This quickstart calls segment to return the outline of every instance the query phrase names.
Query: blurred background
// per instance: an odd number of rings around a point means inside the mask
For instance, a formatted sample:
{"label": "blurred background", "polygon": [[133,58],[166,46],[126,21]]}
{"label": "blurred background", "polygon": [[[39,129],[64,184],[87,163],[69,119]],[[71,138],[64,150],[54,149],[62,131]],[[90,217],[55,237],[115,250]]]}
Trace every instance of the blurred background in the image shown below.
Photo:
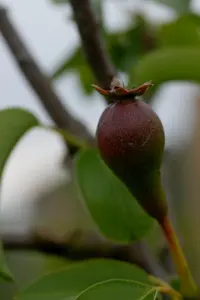
{"label": "blurred background", "polygon": [[[61,137],[54,133],[39,129],[34,129],[23,138],[13,152],[6,166],[1,184],[1,196],[0,231],[2,235],[16,234],[23,235],[30,231],[43,229],[58,239],[75,230],[93,230],[93,224],[81,205],[75,190],[70,168],[65,166],[66,146]],[[190,80],[183,76],[174,80],[165,79],[158,83],[148,96],[148,100],[162,120],[166,135],[166,147],[163,168],[163,178],[170,205],[170,212],[195,278],[200,287],[200,241],[199,237],[200,219],[200,87],[200,69],[194,71],[195,75]],[[52,80],[53,86],[69,112],[84,124],[90,133],[94,134],[98,120],[106,105],[104,99],[92,90],[91,83],[97,82],[82,52],[80,39],[70,4],[67,0],[50,0],[30,1],[0,0],[0,6],[7,8],[10,19],[40,67]],[[134,86],[134,66],[150,52],[171,47],[181,48],[194,47],[200,50],[200,0],[151,1],[145,0],[92,0],[92,4],[101,28],[104,40],[112,61],[126,85]],[[45,124],[54,124],[17,66],[0,32],[0,109],[14,106],[23,107],[35,114]],[[25,285],[44,272],[65,265],[70,262],[54,256],[46,256],[36,252],[16,251],[6,252],[9,266],[17,280],[16,285],[0,282],[0,290],[1,300],[10,300],[17,289]],[[164,243],[155,228],[148,238],[155,253]],[[154,67],[149,73],[154,72]]]}

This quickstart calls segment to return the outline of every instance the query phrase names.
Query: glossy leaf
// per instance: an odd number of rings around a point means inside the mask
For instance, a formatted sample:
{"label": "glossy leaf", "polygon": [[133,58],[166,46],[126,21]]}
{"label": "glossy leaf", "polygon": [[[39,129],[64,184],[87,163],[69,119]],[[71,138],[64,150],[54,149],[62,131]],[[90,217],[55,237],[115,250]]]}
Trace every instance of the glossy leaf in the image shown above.
{"label": "glossy leaf", "polygon": [[134,79],[134,81],[140,84],[146,81],[152,80],[153,84],[157,85],[167,81],[178,80],[185,80],[200,83],[200,47],[186,47],[184,48],[177,48],[161,49],[150,53],[142,58],[138,63],[133,71],[132,75]]}
{"label": "glossy leaf", "polygon": [[112,299],[119,300],[123,299],[130,300],[136,299],[139,300],[155,300],[156,294],[157,296],[157,291],[154,287],[147,285],[140,284],[140,283],[129,280],[122,280],[116,279],[114,280],[110,280],[98,283],[90,287],[84,291],[79,294],[76,298],[76,300],[103,300],[101,299],[108,300]]}
{"label": "glossy leaf", "polygon": [[170,23],[166,24],[165,24],[160,28],[158,36],[158,41],[160,45],[160,46],[165,47],[178,46],[176,47],[193,46],[199,46],[200,48],[200,33],[199,35],[200,27],[200,16],[193,14],[188,14],[180,17],[176,20]]}
{"label": "glossy leaf", "polygon": [[13,281],[13,277],[5,261],[5,259],[3,251],[3,247],[1,241],[0,242],[0,277],[6,280],[7,281]]}
{"label": "glossy leaf", "polygon": [[34,282],[30,287],[20,293],[16,298],[16,300],[75,300],[78,295],[83,291],[89,287],[99,282],[115,278],[119,279],[123,279],[139,281],[145,283],[149,282],[148,281],[147,275],[140,269],[130,264],[124,262],[109,260],[97,259],[99,260],[90,260],[79,263],[74,264],[70,267],[61,269],[55,272],[48,274]]}
{"label": "glossy leaf", "polygon": [[33,127],[38,125],[38,120],[29,112],[23,109],[17,108],[8,108],[10,109],[1,110],[0,113],[0,135],[1,139],[0,148],[0,178],[1,178],[4,167],[7,160],[10,154],[17,143],[24,134]]}
{"label": "glossy leaf", "polygon": [[120,242],[132,242],[141,238],[147,233],[154,223],[153,219],[147,215],[129,192],[125,186],[110,170],[101,159],[98,152],[90,148],[89,150],[81,151],[76,158],[76,178],[80,193],[92,217],[103,234],[112,240]]}

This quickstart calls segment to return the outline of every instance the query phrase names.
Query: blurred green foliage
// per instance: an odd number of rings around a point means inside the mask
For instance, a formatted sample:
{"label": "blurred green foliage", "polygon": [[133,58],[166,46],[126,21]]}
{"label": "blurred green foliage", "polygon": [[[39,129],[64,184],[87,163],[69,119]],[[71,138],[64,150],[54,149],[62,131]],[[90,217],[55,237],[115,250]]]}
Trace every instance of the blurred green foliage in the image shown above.
{"label": "blurred green foliage", "polygon": [[162,47],[162,48],[175,46],[178,47],[182,48],[186,46],[193,46],[200,47],[200,36],[199,32],[200,28],[200,16],[191,13],[189,14],[183,15],[179,17],[175,20],[169,23],[163,25],[159,28],[158,29],[157,40],[158,38],[158,47]]}
{"label": "blurred green foliage", "polygon": [[141,59],[136,66],[132,71],[133,72],[132,76],[138,83],[147,81],[151,79],[155,86],[168,81],[179,80],[183,80],[195,82],[200,82],[200,49],[197,47],[186,47],[180,48],[175,47],[173,48],[167,48],[155,51],[150,53]]}
{"label": "blurred green foliage", "polygon": [[[159,3],[164,4],[169,7],[175,10],[176,12],[181,13],[185,13],[189,11],[190,9],[191,0],[154,0],[154,1]],[[149,0],[145,0],[147,1]]]}
{"label": "blurred green foliage", "polygon": [[[112,61],[118,71],[128,74],[128,86],[132,87],[147,80],[153,80],[154,84],[159,84],[165,81],[174,80],[191,80],[199,83],[198,62],[195,68],[196,61],[199,61],[200,33],[200,16],[190,11],[190,0],[184,0],[168,1],[162,0],[154,0],[157,2],[167,5],[176,11],[177,15],[174,20],[162,25],[153,25],[141,14],[136,13],[132,15],[132,21],[126,29],[113,32],[109,31],[105,26],[103,17],[101,20],[101,28],[107,51],[108,51]],[[75,72],[83,91],[87,95],[91,95],[93,91],[90,84],[96,81],[85,58],[81,45],[74,49],[73,53],[62,60],[51,76],[54,81],[71,72]],[[95,8],[102,12],[103,2],[95,0],[93,2]],[[147,93],[148,98],[155,91],[157,86],[152,90]],[[163,52],[156,51],[162,48]],[[194,48],[188,49],[189,45]]]}
{"label": "blurred green foliage", "polygon": [[52,3],[57,5],[60,4],[65,4],[69,1],[67,0],[51,0]]}
{"label": "blurred green foliage", "polygon": [[9,108],[0,111],[0,135],[3,142],[0,143],[0,178],[1,178],[5,164],[7,160],[13,149],[18,142],[21,137],[29,130],[33,127],[38,125],[38,122],[36,118],[29,112],[23,109],[17,108]]}
{"label": "blurred green foliage", "polygon": [[67,267],[70,263],[68,260],[60,258],[56,256],[46,255],[38,252],[32,251],[27,251],[11,250],[6,253],[5,257],[12,272],[14,278],[14,282],[7,282],[2,278],[0,276],[0,300],[8,300],[12,299],[13,300],[17,293],[21,290],[25,288],[32,282],[37,278],[50,272],[53,272],[59,269]]}
{"label": "blurred green foliage", "polygon": [[[105,42],[107,51],[109,52],[111,59],[118,71],[128,73],[133,68],[135,63],[146,53],[151,49],[155,48],[154,42],[153,29],[151,25],[145,20],[143,16],[137,15],[130,27],[125,30],[118,32],[108,32],[104,27],[102,32]],[[88,96],[94,91],[91,87],[91,83],[96,82],[85,58],[81,46],[79,46],[74,50],[73,54],[62,61],[52,75],[52,79],[57,79],[65,75],[69,72],[74,71],[77,75],[83,90]]]}

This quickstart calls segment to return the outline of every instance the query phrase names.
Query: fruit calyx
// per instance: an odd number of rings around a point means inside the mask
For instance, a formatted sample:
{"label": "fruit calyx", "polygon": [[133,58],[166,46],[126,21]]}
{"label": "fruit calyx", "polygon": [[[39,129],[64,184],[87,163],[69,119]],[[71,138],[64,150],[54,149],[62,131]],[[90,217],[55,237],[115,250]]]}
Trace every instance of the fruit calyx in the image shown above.
{"label": "fruit calyx", "polygon": [[151,81],[147,82],[146,82],[138,87],[131,89],[126,89],[124,86],[123,82],[118,79],[115,76],[111,82],[110,87],[109,89],[104,89],[98,86],[99,85],[92,84],[92,88],[93,86],[98,92],[104,96],[108,96],[110,98],[114,98],[120,100],[130,98],[134,99],[136,96],[140,96],[144,94],[148,89],[150,87],[153,85]]}

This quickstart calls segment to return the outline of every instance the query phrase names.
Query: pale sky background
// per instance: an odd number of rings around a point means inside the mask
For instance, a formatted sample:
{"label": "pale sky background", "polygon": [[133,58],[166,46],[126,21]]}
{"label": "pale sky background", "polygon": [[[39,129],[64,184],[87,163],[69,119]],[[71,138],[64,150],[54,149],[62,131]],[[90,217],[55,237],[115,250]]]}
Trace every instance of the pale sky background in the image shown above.
{"label": "pale sky background", "polygon": [[[2,217],[10,215],[10,212],[22,211],[22,207],[30,201],[30,194],[35,192],[36,186],[38,191],[45,186],[55,184],[66,176],[61,168],[60,162],[63,155],[64,146],[61,140],[57,135],[38,130],[34,130],[20,142],[9,161],[5,171],[1,189],[1,205]],[[50,0],[0,0],[0,4],[5,4],[10,11],[10,16],[37,60],[45,72],[51,72],[56,65],[66,53],[70,54],[79,41],[79,37],[74,23],[70,21],[70,9],[65,6],[56,6],[51,4]],[[174,83],[162,86],[155,99],[154,107],[162,120],[165,128],[167,146],[175,147],[177,139],[183,142],[188,138],[191,128],[188,124],[192,124],[193,108],[186,99],[191,98],[191,93],[197,93],[199,86],[183,83]],[[44,110],[16,66],[12,57],[0,34],[0,109],[12,106],[18,106],[25,107],[36,115],[42,122],[47,123],[51,122]],[[89,129],[94,132],[100,115],[104,107],[101,97],[95,94],[92,100],[85,99],[81,92],[77,88],[77,83],[74,75],[69,75],[56,82],[55,87],[66,106],[82,120],[84,120]],[[110,29],[115,30],[128,24],[127,10],[142,10],[153,22],[165,22],[174,18],[175,14],[164,6],[159,6],[150,1],[106,0],[104,7],[106,22]],[[196,0],[192,4],[193,10],[200,12],[200,1]],[[189,127],[189,131],[185,129]]]}

